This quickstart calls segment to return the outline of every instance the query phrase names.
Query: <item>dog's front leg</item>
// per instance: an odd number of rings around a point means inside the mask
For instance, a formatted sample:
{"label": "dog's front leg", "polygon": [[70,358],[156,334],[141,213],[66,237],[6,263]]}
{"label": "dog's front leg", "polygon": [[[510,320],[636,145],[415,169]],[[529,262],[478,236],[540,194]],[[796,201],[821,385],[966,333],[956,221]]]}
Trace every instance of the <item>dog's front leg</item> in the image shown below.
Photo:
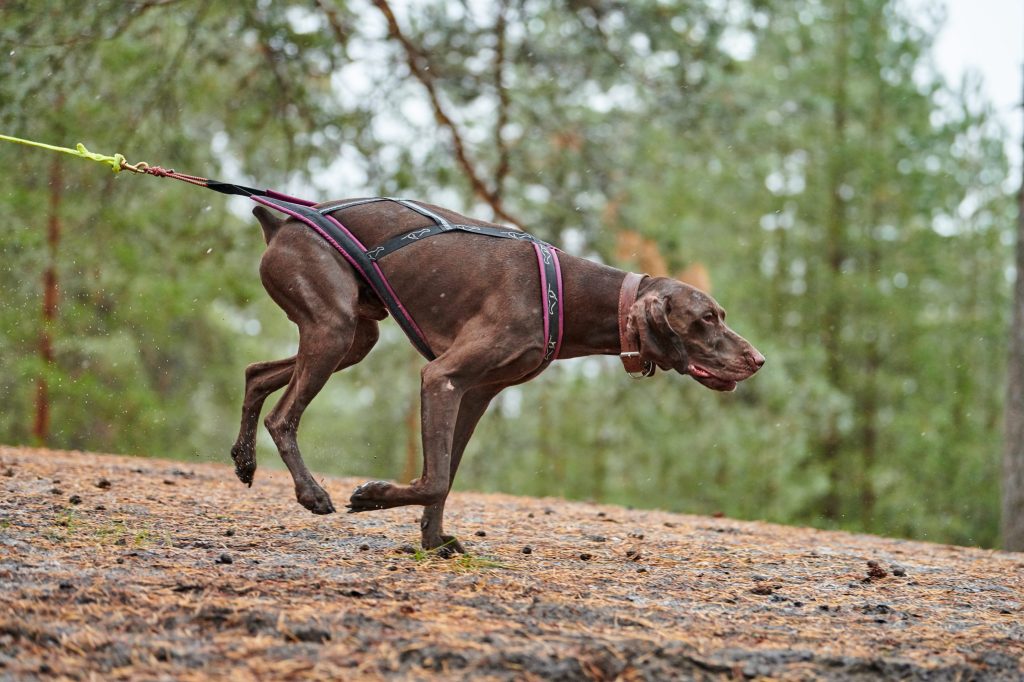
{"label": "dog's front leg", "polygon": [[[488,385],[467,390],[461,401],[452,442],[452,451],[449,470],[449,493],[452,486],[466,446],[477,424],[494,397],[504,386]],[[455,536],[445,534],[443,528],[443,517],[447,493],[445,498],[435,504],[425,507],[420,523],[422,546],[426,549],[434,549],[441,548],[441,553],[450,554],[454,552],[465,553],[464,549]]]}
{"label": "dog's front leg", "polygon": [[352,494],[348,508],[350,513],[374,510],[406,505],[420,505],[429,506],[443,501],[449,488],[453,434],[463,391],[454,378],[454,373],[448,369],[442,359],[438,358],[424,367],[422,374],[421,397],[421,415],[423,454],[423,469],[421,477],[408,486],[401,486],[382,481],[372,481],[358,487]]}

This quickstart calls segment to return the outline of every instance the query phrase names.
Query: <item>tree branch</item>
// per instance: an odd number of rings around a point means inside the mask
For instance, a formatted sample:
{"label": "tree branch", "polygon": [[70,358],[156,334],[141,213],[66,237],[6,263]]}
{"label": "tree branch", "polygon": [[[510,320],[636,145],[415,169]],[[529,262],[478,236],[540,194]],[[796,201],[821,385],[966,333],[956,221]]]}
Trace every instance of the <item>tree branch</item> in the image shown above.
{"label": "tree branch", "polygon": [[510,148],[503,134],[509,119],[508,113],[510,101],[503,77],[506,58],[506,29],[507,25],[506,16],[507,2],[503,0],[499,3],[498,14],[495,30],[497,40],[494,69],[494,77],[495,85],[498,95],[498,115],[495,127],[495,144],[498,150],[498,162],[495,173],[495,186],[494,193],[500,199],[503,193],[504,181],[508,174],[510,166]]}
{"label": "tree branch", "polygon": [[380,10],[387,20],[389,36],[400,44],[405,52],[406,62],[412,74],[426,90],[437,120],[442,126],[448,130],[452,138],[456,159],[470,183],[475,194],[485,201],[492,209],[496,218],[509,222],[523,230],[522,222],[504,210],[500,195],[496,191],[489,189],[468,155],[461,135],[455,123],[445,110],[441,102],[435,83],[426,66],[420,63],[420,59],[425,59],[402,31],[387,0],[373,0],[374,5]]}

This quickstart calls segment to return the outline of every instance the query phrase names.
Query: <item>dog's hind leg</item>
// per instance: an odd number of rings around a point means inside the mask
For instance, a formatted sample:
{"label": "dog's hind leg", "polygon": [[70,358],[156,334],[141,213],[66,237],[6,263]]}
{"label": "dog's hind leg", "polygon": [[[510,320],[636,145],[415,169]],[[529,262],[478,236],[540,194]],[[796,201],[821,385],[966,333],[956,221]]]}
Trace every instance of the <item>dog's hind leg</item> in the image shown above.
{"label": "dog's hind leg", "polygon": [[285,385],[290,381],[294,369],[295,355],[284,359],[250,364],[245,371],[245,389],[240,430],[236,441],[231,450],[231,457],[234,462],[236,475],[244,483],[251,487],[257,465],[255,455],[256,430],[261,409],[266,398],[272,393]]}
{"label": "dog's hind leg", "polygon": [[325,514],[335,511],[329,496],[313,478],[302,458],[297,443],[297,431],[302,414],[333,372],[358,363],[377,342],[378,328],[376,320],[360,319],[352,325],[318,323],[300,330],[299,350],[295,358],[292,377],[282,398],[266,418],[265,424],[293,478],[297,501],[315,514]]}
{"label": "dog's hind leg", "polygon": [[[230,453],[235,465],[236,476],[251,487],[257,465],[255,455],[255,441],[259,415],[265,400],[272,393],[288,384],[294,371],[295,355],[281,360],[253,363],[245,369],[246,380],[240,431]],[[333,371],[340,371],[360,362],[373,347],[379,336],[377,321],[361,317],[358,322],[355,338],[348,352]]]}
{"label": "dog's hind leg", "polygon": [[376,339],[376,323],[361,312],[359,283],[356,275],[332,249],[304,226],[283,224],[270,237],[270,243],[261,260],[260,273],[264,287],[272,298],[298,327],[299,343],[288,385],[281,399],[263,421],[292,477],[298,502],[314,513],[323,514],[334,512],[330,497],[314,479],[302,459],[297,442],[297,432],[303,412],[334,371],[350,356],[362,358]]}
{"label": "dog's hind leg", "polygon": [[351,345],[354,335],[355,319],[348,324],[315,324],[300,326],[300,342],[291,379],[281,399],[265,419],[265,423],[294,481],[296,497],[300,504],[316,514],[326,514],[335,511],[329,496],[313,478],[302,458],[297,442],[297,432],[302,414],[307,406],[321,389]]}

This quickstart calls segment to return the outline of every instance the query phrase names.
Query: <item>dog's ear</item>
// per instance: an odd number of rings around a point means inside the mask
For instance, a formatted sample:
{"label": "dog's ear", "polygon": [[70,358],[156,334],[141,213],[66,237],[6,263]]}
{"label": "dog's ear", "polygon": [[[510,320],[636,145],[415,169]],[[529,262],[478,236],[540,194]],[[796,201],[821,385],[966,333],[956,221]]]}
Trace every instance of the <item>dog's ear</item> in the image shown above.
{"label": "dog's ear", "polygon": [[266,243],[269,245],[274,235],[285,220],[279,217],[268,209],[261,205],[257,205],[252,211],[262,227]]}
{"label": "dog's ear", "polygon": [[653,362],[663,370],[674,369],[679,372],[684,373],[688,366],[688,358],[682,341],[672,328],[668,320],[668,300],[659,294],[655,293],[643,297],[634,303],[627,318],[627,333],[635,333],[641,358]]}

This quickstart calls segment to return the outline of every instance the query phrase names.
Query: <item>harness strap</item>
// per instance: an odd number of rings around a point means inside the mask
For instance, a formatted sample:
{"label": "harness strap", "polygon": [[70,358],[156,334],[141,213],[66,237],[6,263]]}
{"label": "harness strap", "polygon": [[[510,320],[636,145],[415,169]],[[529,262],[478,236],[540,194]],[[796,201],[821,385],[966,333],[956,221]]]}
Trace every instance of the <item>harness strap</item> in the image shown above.
{"label": "harness strap", "polygon": [[652,362],[642,359],[638,347],[628,329],[628,315],[635,302],[640,283],[647,276],[631,272],[626,274],[620,289],[618,312],[618,322],[620,345],[620,356],[624,369],[631,377],[639,379],[654,375],[656,368]]}
{"label": "harness strap", "polygon": [[449,224],[446,226],[436,225],[415,229],[392,238],[366,252],[367,256],[372,260],[378,260],[404,247],[430,237],[447,232],[464,232],[522,241],[530,241],[536,244],[544,243],[527,233],[512,230],[505,228],[497,228],[456,224]]}
{"label": "harness strap", "polygon": [[536,373],[538,373],[557,357],[560,349],[563,326],[563,318],[561,301],[562,283],[560,267],[557,255],[557,249],[539,240],[533,239],[533,246],[537,255],[541,279],[541,289],[543,297],[542,307],[545,312],[544,325],[544,336],[546,343],[546,350],[541,364]]}

